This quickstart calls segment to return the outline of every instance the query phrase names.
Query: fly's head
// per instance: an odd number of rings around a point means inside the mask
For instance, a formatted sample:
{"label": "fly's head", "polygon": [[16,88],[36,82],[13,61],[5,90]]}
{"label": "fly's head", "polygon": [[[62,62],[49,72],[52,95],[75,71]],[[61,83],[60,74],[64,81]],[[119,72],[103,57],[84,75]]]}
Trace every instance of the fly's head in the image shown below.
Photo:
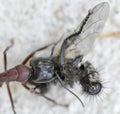
{"label": "fly's head", "polygon": [[96,95],[100,93],[102,88],[102,85],[99,78],[99,74],[96,70],[92,65],[92,64],[86,61],[86,62],[80,65],[79,70],[80,71],[79,74],[80,77],[79,78],[80,84],[82,85],[83,91],[89,94],[90,95]]}
{"label": "fly's head", "polygon": [[31,81],[34,83],[47,83],[55,79],[56,78],[55,74],[56,66],[55,65],[51,60],[43,58],[36,58],[32,60],[31,60],[30,64],[32,67],[32,74]]}

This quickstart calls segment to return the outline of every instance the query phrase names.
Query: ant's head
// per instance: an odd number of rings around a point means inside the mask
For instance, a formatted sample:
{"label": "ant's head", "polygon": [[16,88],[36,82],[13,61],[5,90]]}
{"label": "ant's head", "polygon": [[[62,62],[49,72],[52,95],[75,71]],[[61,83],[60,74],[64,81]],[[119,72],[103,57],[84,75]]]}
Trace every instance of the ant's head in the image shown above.
{"label": "ant's head", "polygon": [[50,82],[50,81],[55,79],[56,78],[55,75],[55,66],[52,61],[48,60],[50,59],[40,58],[36,58],[32,60],[31,60],[30,64],[32,67],[33,76],[32,77],[32,81],[35,83],[43,83]]}

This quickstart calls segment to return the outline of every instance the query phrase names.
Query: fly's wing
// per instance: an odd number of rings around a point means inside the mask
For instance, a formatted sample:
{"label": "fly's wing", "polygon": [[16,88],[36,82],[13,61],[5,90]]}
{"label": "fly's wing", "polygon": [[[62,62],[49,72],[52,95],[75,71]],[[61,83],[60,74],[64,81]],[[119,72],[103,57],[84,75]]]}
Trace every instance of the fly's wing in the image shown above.
{"label": "fly's wing", "polygon": [[92,46],[95,40],[99,34],[102,30],[107,19],[109,11],[109,4],[107,2],[103,2],[97,5],[91,10],[89,10],[88,14],[85,19],[84,19],[80,25],[80,26],[77,31],[65,39],[61,47],[60,58],[60,60],[59,58],[61,64],[64,64],[64,56],[68,53],[74,55],[72,56],[83,55],[87,53],[88,53]]}

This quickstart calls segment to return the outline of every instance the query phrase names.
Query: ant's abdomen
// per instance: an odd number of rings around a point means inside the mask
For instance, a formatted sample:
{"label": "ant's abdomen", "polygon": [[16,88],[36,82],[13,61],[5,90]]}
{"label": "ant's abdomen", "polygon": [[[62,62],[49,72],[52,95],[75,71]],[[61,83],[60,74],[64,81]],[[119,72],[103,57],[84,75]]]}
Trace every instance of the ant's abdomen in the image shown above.
{"label": "ant's abdomen", "polygon": [[29,68],[23,65],[19,65],[7,71],[0,74],[0,83],[13,81],[17,81],[23,83],[27,82],[27,80],[28,80],[30,76],[30,72]]}

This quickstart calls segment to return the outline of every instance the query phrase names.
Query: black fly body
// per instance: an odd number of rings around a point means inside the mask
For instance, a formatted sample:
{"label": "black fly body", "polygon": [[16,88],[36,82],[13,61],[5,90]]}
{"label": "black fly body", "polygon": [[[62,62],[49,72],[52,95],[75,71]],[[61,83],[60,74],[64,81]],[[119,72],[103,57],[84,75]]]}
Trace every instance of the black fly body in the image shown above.
{"label": "black fly body", "polygon": [[[87,15],[82,22],[76,32],[70,35],[66,38],[64,39],[60,49],[60,53],[57,55],[53,54],[56,46],[60,41],[60,40],[38,49],[33,52],[25,58],[21,65],[18,65],[13,68],[9,70],[7,70],[7,56],[6,54],[10,46],[6,48],[6,49],[3,54],[4,56],[4,66],[5,72],[1,73],[0,76],[0,85],[1,87],[4,82],[7,82],[7,86],[12,107],[14,114],[16,114],[14,106],[14,104],[8,82],[12,81],[16,81],[21,82],[24,87],[28,90],[29,90],[30,92],[31,88],[29,85],[33,85],[35,86],[32,90],[34,93],[39,95],[49,100],[54,103],[62,106],[66,106],[67,105],[60,104],[45,95],[46,92],[48,92],[50,84],[53,84],[58,83],[65,89],[71,93],[81,102],[82,106],[84,106],[84,105],[80,98],[73,92],[69,89],[66,87],[73,87],[74,83],[78,82],[82,87],[83,91],[84,92],[92,96],[97,95],[100,93],[103,88],[98,72],[91,63],[87,61],[83,61],[84,55],[90,51],[92,47],[95,40],[98,36],[102,30],[104,26],[108,16],[109,10],[109,4],[106,2],[102,2],[89,11]],[[53,46],[52,49],[50,56],[45,58],[46,57],[39,57],[31,59],[35,54],[36,52],[45,50],[46,49],[51,46]],[[26,65],[30,59],[30,67],[26,67]],[[68,53],[74,57],[70,58],[66,56]]]}
{"label": "black fly body", "polygon": [[[58,56],[54,56],[54,51],[55,45],[52,51],[53,55],[49,58],[44,58],[38,57],[40,58],[34,58],[30,63],[31,66],[33,70],[32,74],[28,82],[37,86],[37,89],[41,89],[40,90],[42,94],[42,85],[47,88],[48,85],[57,81],[59,83],[66,89],[70,92],[71,92],[71,90],[65,87],[68,86],[72,87],[75,82],[79,82],[81,84],[83,91],[84,92],[90,95],[96,95],[100,93],[103,87],[99,77],[99,74],[91,63],[87,61],[83,62],[83,60],[84,54],[90,50],[95,40],[103,28],[105,23],[108,16],[109,8],[109,4],[105,2],[104,2],[95,6],[93,9],[89,10],[88,14],[84,20],[82,22],[78,30],[74,33],[67,37],[63,42],[61,48],[60,53]],[[74,54],[75,58],[67,58],[65,57],[66,53],[69,53]],[[72,92],[80,101],[83,104],[81,100]]]}

